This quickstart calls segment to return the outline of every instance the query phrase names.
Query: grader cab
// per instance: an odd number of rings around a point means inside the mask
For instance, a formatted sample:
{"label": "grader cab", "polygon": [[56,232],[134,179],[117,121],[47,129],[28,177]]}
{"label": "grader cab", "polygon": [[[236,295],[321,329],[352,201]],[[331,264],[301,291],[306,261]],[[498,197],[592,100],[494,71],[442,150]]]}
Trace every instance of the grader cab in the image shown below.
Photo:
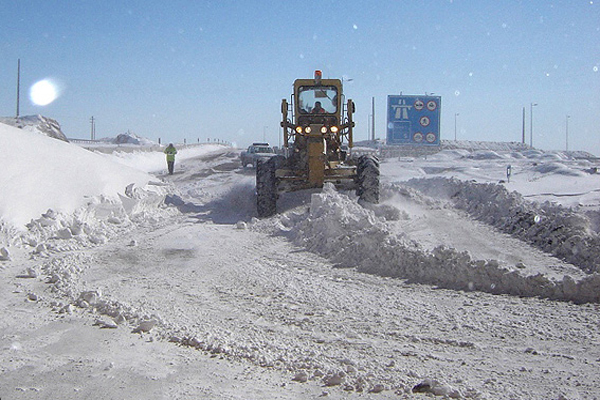
{"label": "grader cab", "polygon": [[282,100],[283,155],[258,160],[256,174],[257,209],[259,217],[267,217],[276,213],[276,201],[279,193],[316,188],[322,188],[325,182],[332,182],[339,190],[355,190],[361,201],[375,203],[379,202],[379,160],[373,156],[363,156],[356,158],[352,156],[355,105],[349,98],[346,103],[343,93],[342,81],[338,79],[323,79],[320,71],[315,71],[314,79],[297,79],[294,83],[294,91],[290,101]]}

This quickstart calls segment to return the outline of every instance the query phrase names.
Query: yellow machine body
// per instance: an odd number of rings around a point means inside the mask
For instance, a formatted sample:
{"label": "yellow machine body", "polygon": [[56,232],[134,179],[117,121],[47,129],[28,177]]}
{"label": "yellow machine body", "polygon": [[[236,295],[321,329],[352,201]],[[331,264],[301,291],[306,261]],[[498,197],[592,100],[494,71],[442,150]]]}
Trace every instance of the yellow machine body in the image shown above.
{"label": "yellow machine body", "polygon": [[344,103],[343,87],[341,79],[322,79],[320,71],[316,71],[314,79],[295,79],[291,105],[286,99],[282,100],[282,121],[284,150],[287,159],[276,171],[278,182],[278,191],[290,191],[308,188],[318,188],[323,186],[325,182],[331,182],[338,186],[353,188],[355,184],[356,166],[346,164],[346,156],[353,144],[353,122],[354,104],[351,99]]}

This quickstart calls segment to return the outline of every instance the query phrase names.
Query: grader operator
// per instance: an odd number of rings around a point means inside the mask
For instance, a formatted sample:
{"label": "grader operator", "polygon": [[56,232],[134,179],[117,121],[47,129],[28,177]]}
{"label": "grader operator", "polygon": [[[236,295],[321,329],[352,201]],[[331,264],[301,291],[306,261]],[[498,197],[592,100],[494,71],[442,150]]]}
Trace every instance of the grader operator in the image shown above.
{"label": "grader operator", "polygon": [[325,182],[331,182],[340,190],[355,190],[361,201],[375,203],[379,202],[379,160],[371,155],[356,157],[352,156],[355,105],[350,99],[344,104],[342,81],[338,79],[323,79],[320,71],[315,71],[314,79],[298,79],[293,83],[294,91],[289,104],[286,98],[282,100],[283,155],[258,160],[256,174],[257,209],[259,217],[267,217],[276,213],[276,201],[279,193],[315,188],[322,188]]}

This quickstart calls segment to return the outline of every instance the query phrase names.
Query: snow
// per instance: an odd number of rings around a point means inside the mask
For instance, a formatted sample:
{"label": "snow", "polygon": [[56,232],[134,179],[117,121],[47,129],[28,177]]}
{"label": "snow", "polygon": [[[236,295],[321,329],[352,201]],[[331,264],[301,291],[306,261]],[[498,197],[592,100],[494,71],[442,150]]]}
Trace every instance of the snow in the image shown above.
{"label": "snow", "polygon": [[159,151],[117,151],[107,154],[82,149],[78,145],[0,124],[0,146],[5,149],[5,169],[0,178],[0,313],[0,398],[222,398],[226,399],[369,398],[580,399],[596,398],[598,385],[600,278],[597,261],[600,255],[600,177],[597,160],[584,154],[536,151],[510,144],[456,143],[435,154],[382,159],[382,203],[361,206],[352,192],[338,192],[332,187],[281,195],[278,215],[258,221],[255,214],[253,170],[240,167],[239,151],[218,144],[179,148],[175,175],[166,175],[164,154]]}
{"label": "snow", "polygon": [[[164,155],[159,152],[124,153],[118,152],[108,155],[86,151],[80,147],[56,140],[28,131],[0,124],[0,147],[10,150],[4,154],[5,169],[0,184],[0,190],[4,194],[0,199],[0,214],[3,221],[16,228],[23,228],[25,224],[38,217],[49,209],[65,214],[69,214],[100,197],[113,201],[119,201],[119,195],[125,195],[125,188],[131,184],[136,187],[159,192],[155,184],[157,180],[147,172],[155,172],[164,169]],[[210,151],[219,146],[206,146],[183,149],[179,155],[180,159],[190,158]]]}
{"label": "snow", "polygon": [[17,118],[11,117],[4,117],[0,118],[0,123],[1,123],[17,127],[24,130],[40,134],[65,141],[68,141],[61,129],[60,124],[56,120],[40,115],[31,115],[29,116],[21,116]]}
{"label": "snow", "polygon": [[0,190],[3,195],[0,199],[0,214],[5,222],[13,226],[21,228],[33,218],[38,217],[49,209],[68,214],[84,206],[91,198],[103,195],[115,199],[119,193],[124,193],[124,188],[131,183],[141,187],[146,185],[153,179],[150,175],[106,161],[100,156],[64,142],[1,124],[0,129],[0,145],[5,151],[3,159],[5,164],[0,185]]}

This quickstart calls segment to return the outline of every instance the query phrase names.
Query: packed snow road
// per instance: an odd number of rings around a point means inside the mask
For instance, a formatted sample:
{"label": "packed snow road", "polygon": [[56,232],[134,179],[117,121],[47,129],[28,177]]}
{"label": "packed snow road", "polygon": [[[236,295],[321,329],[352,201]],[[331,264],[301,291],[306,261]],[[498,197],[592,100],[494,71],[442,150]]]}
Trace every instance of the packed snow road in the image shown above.
{"label": "packed snow road", "polygon": [[[188,371],[176,382],[161,376],[163,398],[319,398],[421,398],[430,395],[450,398],[499,399],[599,399],[600,325],[596,278],[512,235],[501,233],[432,190],[426,181],[414,181],[404,187],[384,175],[384,204],[364,209],[351,193],[338,193],[330,187],[320,191],[282,195],[279,215],[263,220],[255,219],[253,170],[241,168],[236,154],[225,150],[180,163],[177,174],[163,177],[176,191],[167,197],[171,217],[156,223],[137,224],[124,232],[121,240],[113,240],[82,253],[75,251],[49,260],[43,267],[45,275],[58,277],[53,290],[55,308],[85,315],[101,328],[128,327],[146,341],[187,350],[186,358],[224,359],[230,372],[241,365],[256,376],[254,391],[247,374],[200,372],[197,383]],[[464,191],[476,189],[465,183]],[[151,351],[149,345],[136,351]]]}

